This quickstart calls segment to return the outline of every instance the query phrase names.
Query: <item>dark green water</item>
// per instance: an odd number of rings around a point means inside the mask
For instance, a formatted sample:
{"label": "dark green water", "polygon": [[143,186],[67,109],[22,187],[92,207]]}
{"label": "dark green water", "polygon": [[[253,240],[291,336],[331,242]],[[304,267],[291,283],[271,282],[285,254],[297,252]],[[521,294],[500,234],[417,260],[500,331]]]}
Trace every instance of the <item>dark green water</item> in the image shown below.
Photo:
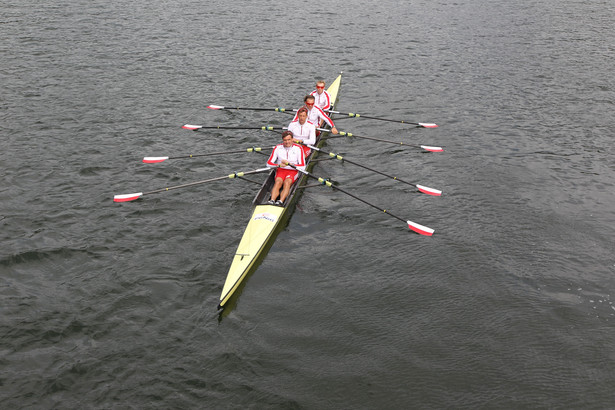
{"label": "dark green water", "polygon": [[[0,162],[4,181],[0,187],[0,398],[5,408],[612,408],[615,401],[614,307],[614,200],[612,135],[614,98],[612,67],[615,7],[610,2],[503,2],[351,1],[342,6],[311,4],[308,11],[296,5],[261,2],[138,1],[113,3],[76,1],[14,4],[2,6],[0,60]],[[314,173],[336,179],[345,189],[396,214],[436,229],[432,238],[412,234],[400,222],[325,187],[305,191],[290,222],[222,321],[215,310],[226,273],[248,218],[256,185],[234,180],[150,196],[133,203],[115,204],[112,195],[156,189],[262,167],[263,157],[252,154],[142,164],[143,156],[194,154],[278,143],[278,134],[259,131],[191,132],[180,128],[183,123],[236,126],[287,125],[288,115],[271,112],[213,112],[206,105],[295,107],[320,77],[330,81],[344,70],[339,111],[439,124],[436,130],[362,119],[339,119],[337,128],[360,135],[445,147],[445,153],[422,154],[416,150],[359,139],[331,139],[327,148],[365,165],[445,191],[441,198],[417,194],[410,188],[348,164],[330,161],[316,165]]]}

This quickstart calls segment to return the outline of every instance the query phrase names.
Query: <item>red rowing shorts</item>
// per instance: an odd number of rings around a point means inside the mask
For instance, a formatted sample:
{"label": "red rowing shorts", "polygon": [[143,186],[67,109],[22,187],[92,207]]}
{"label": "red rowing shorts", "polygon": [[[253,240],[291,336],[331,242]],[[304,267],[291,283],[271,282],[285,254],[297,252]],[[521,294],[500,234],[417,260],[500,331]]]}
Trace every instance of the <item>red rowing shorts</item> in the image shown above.
{"label": "red rowing shorts", "polygon": [[298,171],[291,169],[277,168],[276,171],[276,179],[280,178],[284,180],[288,178],[292,179],[294,183],[298,177]]}

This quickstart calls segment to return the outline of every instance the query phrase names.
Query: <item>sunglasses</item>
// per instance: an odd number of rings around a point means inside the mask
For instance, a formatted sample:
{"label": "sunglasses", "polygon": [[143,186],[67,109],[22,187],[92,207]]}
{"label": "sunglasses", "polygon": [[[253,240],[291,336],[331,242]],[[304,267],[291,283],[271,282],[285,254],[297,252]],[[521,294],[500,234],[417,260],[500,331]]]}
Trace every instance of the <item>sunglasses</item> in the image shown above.
{"label": "sunglasses", "polygon": [[309,106],[313,106],[315,104],[313,103],[307,103],[306,101],[305,105]]}
{"label": "sunglasses", "polygon": [[317,89],[323,89],[326,87],[322,86],[316,86]]}

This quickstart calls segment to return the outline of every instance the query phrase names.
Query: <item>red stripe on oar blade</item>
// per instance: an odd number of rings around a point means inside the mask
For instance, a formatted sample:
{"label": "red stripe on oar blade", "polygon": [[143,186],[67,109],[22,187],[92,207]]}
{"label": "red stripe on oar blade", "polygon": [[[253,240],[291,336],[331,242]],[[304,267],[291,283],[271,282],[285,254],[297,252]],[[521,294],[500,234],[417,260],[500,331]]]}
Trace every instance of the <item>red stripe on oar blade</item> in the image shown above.
{"label": "red stripe on oar blade", "polygon": [[438,126],[437,124],[433,123],[418,123],[420,127],[421,126],[427,128],[437,128]]}
{"label": "red stripe on oar blade", "polygon": [[203,127],[202,126],[196,125],[185,124],[187,125],[183,125],[182,128],[191,130],[195,131]]}
{"label": "red stripe on oar blade", "polygon": [[443,150],[443,148],[441,147],[433,146],[429,146],[421,145],[421,148],[427,151],[434,152],[442,152]]}
{"label": "red stripe on oar blade", "polygon": [[417,184],[416,186],[420,192],[430,195],[436,196],[440,196],[442,195],[442,191],[432,188],[420,185]]}
{"label": "red stripe on oar blade", "polygon": [[434,232],[434,230],[428,227],[419,224],[408,220],[407,222],[408,224],[409,229],[419,234],[427,236],[432,236]]}
{"label": "red stripe on oar blade", "polygon": [[168,155],[167,157],[147,157],[143,158],[143,162],[146,163],[157,163],[162,162],[168,159],[169,159]]}
{"label": "red stripe on oar blade", "polygon": [[214,105],[211,105],[207,106],[207,108],[216,110],[223,109],[224,109],[224,106]]}
{"label": "red stripe on oar blade", "polygon": [[130,194],[114,195],[114,202],[124,202],[131,201],[135,200],[139,198],[144,194],[142,193],[134,193]]}

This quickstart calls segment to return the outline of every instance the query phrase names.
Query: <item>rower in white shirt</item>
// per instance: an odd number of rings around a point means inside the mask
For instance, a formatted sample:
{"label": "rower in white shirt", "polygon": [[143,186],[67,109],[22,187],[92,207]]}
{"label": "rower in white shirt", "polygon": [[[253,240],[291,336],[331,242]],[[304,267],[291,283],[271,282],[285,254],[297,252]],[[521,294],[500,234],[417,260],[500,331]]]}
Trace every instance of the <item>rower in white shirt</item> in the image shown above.
{"label": "rower in white shirt", "polygon": [[316,142],[316,126],[308,120],[308,110],[306,107],[302,107],[297,111],[296,118],[288,125],[287,129],[293,133],[293,141],[296,143],[303,144],[303,147],[306,157],[310,154],[311,150],[306,145],[314,145]]}
{"label": "rower in white shirt", "polygon": [[283,206],[284,202],[288,196],[292,185],[298,179],[298,170],[305,170],[305,156],[301,146],[293,143],[293,136],[292,132],[287,130],[282,133],[283,143],[275,146],[267,162],[267,166],[271,168],[276,168],[275,182],[271,192],[271,198],[267,203],[271,205]]}
{"label": "rower in white shirt", "polygon": [[316,82],[316,89],[309,94],[315,97],[315,105],[325,111],[331,108],[331,99],[329,93],[325,89],[325,81],[321,80]]}
{"label": "rower in white shirt", "polygon": [[[311,95],[307,95],[304,99],[305,107],[307,110],[307,120],[315,125],[321,126],[325,123],[329,125],[333,134],[338,134],[338,131],[330,117],[325,114],[323,110],[315,105],[315,98]],[[298,117],[298,111],[293,120],[294,122]]]}

